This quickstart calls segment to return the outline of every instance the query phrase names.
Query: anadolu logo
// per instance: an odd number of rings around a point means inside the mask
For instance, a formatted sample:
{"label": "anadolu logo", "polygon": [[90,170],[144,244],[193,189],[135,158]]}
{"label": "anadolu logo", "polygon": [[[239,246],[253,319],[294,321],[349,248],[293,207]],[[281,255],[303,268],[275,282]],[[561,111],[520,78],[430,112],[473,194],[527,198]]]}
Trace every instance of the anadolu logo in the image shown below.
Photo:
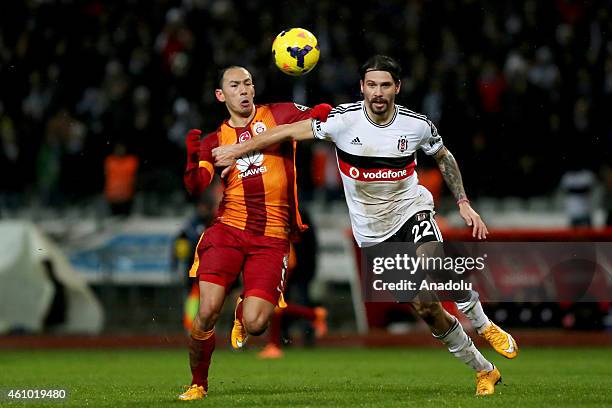
{"label": "anadolu logo", "polygon": [[349,173],[352,178],[358,178],[360,176],[360,172],[357,168],[353,167],[352,166],[349,170]]}

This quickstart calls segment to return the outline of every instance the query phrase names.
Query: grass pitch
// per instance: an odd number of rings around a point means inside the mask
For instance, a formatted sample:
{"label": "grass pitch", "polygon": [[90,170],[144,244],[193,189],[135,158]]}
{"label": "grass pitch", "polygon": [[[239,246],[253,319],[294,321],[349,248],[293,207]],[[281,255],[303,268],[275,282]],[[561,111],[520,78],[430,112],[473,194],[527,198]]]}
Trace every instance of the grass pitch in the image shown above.
{"label": "grass pitch", "polygon": [[254,351],[239,353],[222,350],[215,352],[211,369],[210,392],[205,401],[187,402],[175,401],[180,390],[190,379],[186,350],[136,351],[132,350],[78,351],[0,351],[0,388],[5,395],[10,388],[25,389],[63,388],[68,391],[68,398],[62,402],[50,402],[0,399],[1,406],[47,406],[52,407],[75,406],[143,406],[147,407],[193,405],[228,407],[318,407],[322,406],[345,407],[507,407],[612,407],[612,349],[523,349],[517,360],[508,361],[487,350],[487,356],[500,367],[505,385],[498,385],[494,396],[476,399],[474,374],[441,347],[436,349],[339,349],[287,350],[285,359],[273,361],[259,361]]}

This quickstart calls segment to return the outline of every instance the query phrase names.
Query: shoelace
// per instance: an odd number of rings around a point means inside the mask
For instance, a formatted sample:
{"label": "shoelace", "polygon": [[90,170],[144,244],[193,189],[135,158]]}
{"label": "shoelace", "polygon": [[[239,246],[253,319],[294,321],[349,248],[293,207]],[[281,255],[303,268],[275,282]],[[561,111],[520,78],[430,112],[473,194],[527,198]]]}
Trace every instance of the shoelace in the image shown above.
{"label": "shoelace", "polygon": [[198,386],[195,384],[190,386],[185,386],[186,388],[184,393],[182,394],[187,394],[193,391],[194,392],[198,390],[199,386]]}
{"label": "shoelace", "polygon": [[477,392],[480,393],[481,391],[485,391],[488,389],[485,382],[484,381],[487,377],[487,375],[483,375],[478,378],[477,387]]}
{"label": "shoelace", "polygon": [[504,335],[503,337],[497,327],[493,326],[489,332],[486,338],[490,338],[493,343],[496,347],[502,347],[504,344],[505,340],[506,340]]}

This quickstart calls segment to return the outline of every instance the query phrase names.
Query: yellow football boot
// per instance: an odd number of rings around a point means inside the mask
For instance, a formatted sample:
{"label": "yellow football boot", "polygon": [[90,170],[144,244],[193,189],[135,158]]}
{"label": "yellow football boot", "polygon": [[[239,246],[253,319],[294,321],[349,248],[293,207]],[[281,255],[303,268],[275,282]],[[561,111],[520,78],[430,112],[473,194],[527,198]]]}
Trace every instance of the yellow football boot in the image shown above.
{"label": "yellow football boot", "polygon": [[494,365],[493,370],[489,371],[481,371],[477,372],[476,377],[476,396],[484,396],[494,394],[495,389],[495,385],[501,382],[501,374],[498,369]]}
{"label": "yellow football boot", "polygon": [[195,384],[193,384],[183,393],[179,395],[178,399],[182,401],[200,400],[205,398],[207,394],[203,386],[199,386]]}
{"label": "yellow football boot", "polygon": [[[233,349],[238,350],[242,349],[245,345],[248,339],[248,335],[241,320],[236,317],[236,311],[233,326],[231,332],[231,345]],[[242,296],[239,296],[236,303],[236,310],[238,306],[243,300]]]}
{"label": "yellow football boot", "polygon": [[513,359],[517,357],[519,349],[515,340],[511,335],[492,322],[489,322],[489,326],[479,335],[486,339],[488,343],[492,346],[497,353],[509,359]]}

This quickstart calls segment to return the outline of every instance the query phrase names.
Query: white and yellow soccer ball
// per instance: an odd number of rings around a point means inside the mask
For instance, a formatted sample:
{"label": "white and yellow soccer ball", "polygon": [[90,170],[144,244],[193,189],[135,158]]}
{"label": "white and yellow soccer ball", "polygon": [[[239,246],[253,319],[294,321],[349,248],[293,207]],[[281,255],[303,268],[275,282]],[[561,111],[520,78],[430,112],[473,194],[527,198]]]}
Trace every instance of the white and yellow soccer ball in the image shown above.
{"label": "white and yellow soccer ball", "polygon": [[318,42],[316,37],[310,31],[300,28],[292,28],[283,31],[277,35],[272,45],[272,52],[276,66],[284,73],[289,75],[296,76],[304,75],[312,70],[316,65],[319,59],[320,53]]}

